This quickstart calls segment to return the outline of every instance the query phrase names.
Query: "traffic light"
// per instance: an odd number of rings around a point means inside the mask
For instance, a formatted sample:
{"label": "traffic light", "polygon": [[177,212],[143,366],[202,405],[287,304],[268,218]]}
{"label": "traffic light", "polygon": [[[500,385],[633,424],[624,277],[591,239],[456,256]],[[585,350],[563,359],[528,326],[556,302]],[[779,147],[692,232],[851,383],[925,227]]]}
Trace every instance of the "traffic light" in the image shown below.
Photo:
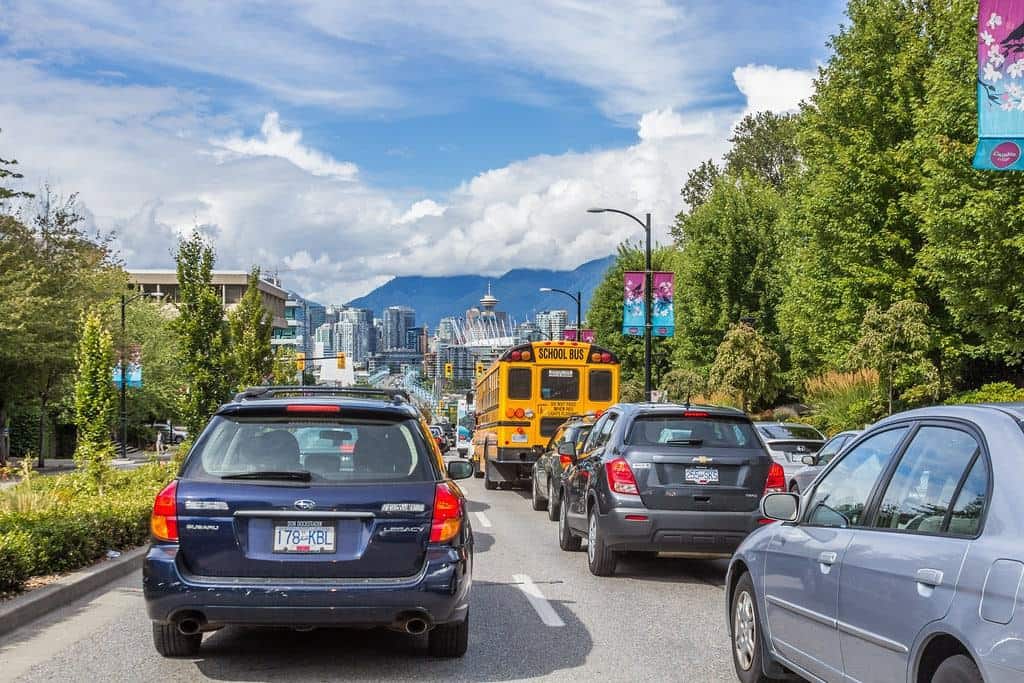
{"label": "traffic light", "polygon": [[477,362],[475,366],[475,375],[477,379],[481,378],[484,374],[486,370],[486,365],[482,362]]}
{"label": "traffic light", "polygon": [[346,356],[345,352],[337,352],[337,369],[345,369],[346,365]]}
{"label": "traffic light", "polygon": [[444,368],[445,372],[445,379],[452,379],[454,375],[453,363],[446,363]]}
{"label": "traffic light", "polygon": [[295,361],[296,367],[299,371],[303,371],[305,368],[305,352],[298,352],[295,356]]}

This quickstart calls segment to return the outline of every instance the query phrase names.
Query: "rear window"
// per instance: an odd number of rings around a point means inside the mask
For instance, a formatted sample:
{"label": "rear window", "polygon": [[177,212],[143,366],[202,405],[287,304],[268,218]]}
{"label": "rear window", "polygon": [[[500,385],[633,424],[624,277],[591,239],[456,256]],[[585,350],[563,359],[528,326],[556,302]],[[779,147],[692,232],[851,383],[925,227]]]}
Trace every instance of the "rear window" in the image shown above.
{"label": "rear window", "polygon": [[217,416],[192,455],[183,474],[185,478],[211,481],[239,475],[253,475],[247,479],[229,479],[225,481],[251,483],[258,480],[261,472],[308,472],[312,485],[380,481],[433,481],[436,476],[417,422],[411,419],[399,421],[229,417]]}
{"label": "rear window", "polygon": [[767,438],[774,439],[793,439],[816,440],[824,440],[823,435],[813,428],[808,426],[798,425],[769,425],[758,427]]}
{"label": "rear window", "polygon": [[589,400],[603,402],[612,400],[612,373],[608,370],[592,370],[589,374]]}
{"label": "rear window", "polygon": [[761,448],[757,439],[751,423],[741,419],[721,418],[694,418],[666,415],[640,416],[634,420],[626,440],[627,445],[645,446],[658,445],[707,448]]}
{"label": "rear window", "polygon": [[530,399],[532,396],[532,370],[524,368],[513,368],[509,370],[509,380],[508,397],[511,399]]}
{"label": "rear window", "polygon": [[579,371],[572,369],[560,369],[551,368],[541,370],[541,400],[570,401],[575,401],[579,399]]}

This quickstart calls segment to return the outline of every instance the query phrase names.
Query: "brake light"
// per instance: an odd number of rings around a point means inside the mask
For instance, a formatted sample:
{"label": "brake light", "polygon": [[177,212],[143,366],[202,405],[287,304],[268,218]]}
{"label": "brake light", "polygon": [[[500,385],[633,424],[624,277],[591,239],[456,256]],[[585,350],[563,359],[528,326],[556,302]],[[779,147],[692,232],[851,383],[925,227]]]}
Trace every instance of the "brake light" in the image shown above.
{"label": "brake light", "polygon": [[510,357],[512,361],[517,361],[521,360],[522,354],[520,351],[515,351],[511,352]]}
{"label": "brake light", "polygon": [[704,418],[709,417],[709,413],[705,411],[696,411],[688,410],[683,412],[683,416],[689,418]]}
{"label": "brake light", "polygon": [[341,412],[341,406],[337,405],[320,405],[300,404],[286,405],[285,412],[290,413],[337,413]]}
{"label": "brake light", "polygon": [[514,417],[518,419],[522,419],[525,417],[525,413],[524,409],[520,408],[517,408],[514,413]]}
{"label": "brake light", "polygon": [[768,473],[765,486],[764,493],[785,492],[786,489],[785,474],[783,467],[778,462],[773,462]]}
{"label": "brake light", "polygon": [[176,496],[177,480],[173,480],[155,497],[151,518],[151,531],[153,536],[159,540],[175,542],[179,540],[178,523],[176,512]]}
{"label": "brake light", "polygon": [[591,356],[591,361],[595,363],[600,363],[602,360],[602,354],[597,352],[593,352]]}
{"label": "brake light", "polygon": [[522,351],[521,356],[522,361],[527,361],[531,360],[532,355],[530,351]]}
{"label": "brake light", "polygon": [[567,469],[571,463],[571,458],[567,455],[559,455],[559,461],[561,466],[563,470]]}
{"label": "brake light", "polygon": [[633,473],[626,460],[620,457],[605,464],[609,485],[613,492],[623,494],[638,495],[638,487]]}
{"label": "brake light", "polygon": [[602,362],[607,363],[611,363],[612,361],[612,356],[610,353],[604,352],[606,353],[602,353],[601,358]]}
{"label": "brake light", "polygon": [[430,537],[430,543],[440,543],[449,541],[457,535],[460,529],[463,515],[461,500],[455,495],[446,483],[439,483],[436,487]]}

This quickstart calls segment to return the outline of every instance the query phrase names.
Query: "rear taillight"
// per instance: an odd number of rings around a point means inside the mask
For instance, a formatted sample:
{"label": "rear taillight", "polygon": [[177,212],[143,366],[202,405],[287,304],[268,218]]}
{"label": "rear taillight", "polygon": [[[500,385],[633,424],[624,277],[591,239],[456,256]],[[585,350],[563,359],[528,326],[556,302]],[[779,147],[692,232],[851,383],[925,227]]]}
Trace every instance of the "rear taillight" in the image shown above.
{"label": "rear taillight", "polygon": [[179,540],[176,500],[177,480],[168,484],[155,498],[151,518],[151,531],[153,536],[159,540],[175,542]]}
{"label": "rear taillight", "polygon": [[463,516],[462,502],[452,491],[446,483],[439,483],[436,487],[430,538],[430,542],[436,543],[447,542],[456,536],[459,532]]}
{"label": "rear taillight", "polygon": [[614,493],[638,495],[639,491],[632,471],[625,459],[620,458],[610,461],[605,464],[609,486]]}
{"label": "rear taillight", "polygon": [[571,457],[567,455],[560,455],[559,458],[560,464],[563,470],[567,469],[571,463]]}
{"label": "rear taillight", "polygon": [[773,462],[770,467],[767,477],[765,486],[764,493],[786,492],[785,472],[782,466],[778,462]]}

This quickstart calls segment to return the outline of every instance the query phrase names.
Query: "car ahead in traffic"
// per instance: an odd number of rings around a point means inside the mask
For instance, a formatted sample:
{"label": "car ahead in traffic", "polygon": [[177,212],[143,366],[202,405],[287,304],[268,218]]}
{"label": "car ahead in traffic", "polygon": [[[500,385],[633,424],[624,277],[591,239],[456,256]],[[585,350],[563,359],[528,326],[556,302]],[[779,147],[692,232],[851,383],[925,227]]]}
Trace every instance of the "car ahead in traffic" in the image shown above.
{"label": "car ahead in traffic", "polygon": [[[203,633],[227,625],[272,625],[306,629],[318,626],[386,627],[412,634],[428,633],[429,652],[438,657],[460,657],[467,649],[473,544],[464,496],[454,480],[471,476],[471,465],[462,459],[444,463],[420,414],[397,391],[300,387],[264,387],[247,390],[216,412],[184,462],[178,477],[156,497],[151,520],[152,542],[144,563],[144,593],[157,651],[164,656],[192,656],[199,650]],[[338,450],[304,449],[310,444],[352,440],[355,447],[347,463]]]}
{"label": "car ahead in traffic", "polygon": [[756,422],[757,431],[772,458],[783,467],[787,481],[804,466],[802,458],[806,455],[813,455],[823,446],[826,440],[823,434],[811,426],[799,423],[767,422]]}
{"label": "car ahead in traffic", "polygon": [[556,430],[545,451],[533,465],[532,476],[532,491],[531,502],[533,510],[540,511],[547,510],[549,520],[558,521],[562,476],[572,462],[572,455],[580,450],[595,422],[595,415],[572,416]]}
{"label": "car ahead in traffic", "polygon": [[803,456],[802,460],[803,466],[788,476],[788,490],[795,493],[805,491],[814,480],[836,455],[841,452],[844,446],[850,444],[861,431],[855,430],[839,432],[828,440],[817,453]]}
{"label": "car ahead in traffic", "polygon": [[1024,516],[1017,500],[1024,485],[1024,404],[928,407],[891,416],[871,427],[837,455],[802,497],[789,493],[767,495],[762,502],[763,516],[782,521],[757,530],[740,546],[729,565],[726,594],[734,663],[740,681],[769,681],[788,670],[811,680],[994,683],[1024,680],[1024,543]]}
{"label": "car ahead in traffic", "polygon": [[563,477],[559,523],[559,545],[565,551],[579,550],[583,536],[587,538],[589,570],[597,576],[613,575],[619,555],[627,552],[654,553],[666,551],[702,558],[726,558],[759,523],[758,502],[765,491],[785,491],[784,471],[767,453],[747,415],[731,408],[661,404],[619,404],[608,409],[593,427],[579,455],[571,454],[572,463]]}
{"label": "car ahead in traffic", "polygon": [[472,436],[470,431],[466,426],[459,425],[456,430],[456,448],[460,457],[466,457],[468,454],[470,445],[472,441]]}
{"label": "car ahead in traffic", "polygon": [[440,425],[429,425],[430,432],[439,448],[442,453],[447,453],[450,449],[447,437],[444,432],[444,431]]}

